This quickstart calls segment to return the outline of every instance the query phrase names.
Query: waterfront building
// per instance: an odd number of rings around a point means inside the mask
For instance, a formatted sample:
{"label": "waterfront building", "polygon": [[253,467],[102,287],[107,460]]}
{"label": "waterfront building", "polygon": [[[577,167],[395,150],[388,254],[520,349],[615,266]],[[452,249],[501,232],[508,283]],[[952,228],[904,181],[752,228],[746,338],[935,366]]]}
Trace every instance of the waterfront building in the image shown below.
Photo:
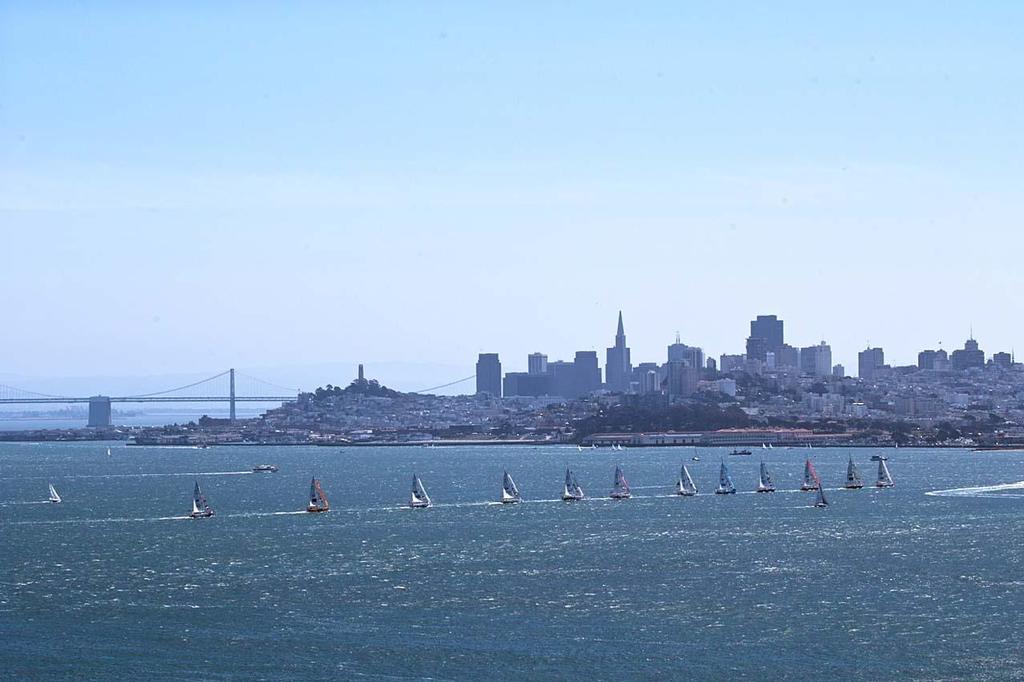
{"label": "waterfront building", "polygon": [[630,350],[626,345],[626,341],[621,310],[619,312],[618,323],[614,346],[606,349],[606,366],[605,375],[608,390],[616,392],[628,392],[631,376]]}
{"label": "waterfront building", "polygon": [[953,371],[960,371],[975,368],[983,367],[985,363],[985,359],[984,352],[980,349],[976,340],[970,338],[965,343],[964,348],[953,351],[950,358]]}
{"label": "waterfront building", "polygon": [[803,373],[817,377],[826,377],[831,373],[832,367],[832,359],[830,346],[823,340],[821,343],[815,346],[805,347],[800,350],[800,368]]}
{"label": "waterfront building", "polygon": [[476,391],[477,395],[485,394],[500,398],[502,394],[502,380],[501,365],[498,353],[481,353],[478,357],[478,361],[476,365]]}
{"label": "waterfront building", "polygon": [[884,353],[883,349],[879,347],[873,348],[870,347],[858,353],[858,375],[860,379],[867,380],[871,380],[875,377],[876,371],[884,368]]}
{"label": "waterfront building", "polygon": [[547,355],[538,352],[528,355],[528,373],[533,375],[546,374],[548,361]]}

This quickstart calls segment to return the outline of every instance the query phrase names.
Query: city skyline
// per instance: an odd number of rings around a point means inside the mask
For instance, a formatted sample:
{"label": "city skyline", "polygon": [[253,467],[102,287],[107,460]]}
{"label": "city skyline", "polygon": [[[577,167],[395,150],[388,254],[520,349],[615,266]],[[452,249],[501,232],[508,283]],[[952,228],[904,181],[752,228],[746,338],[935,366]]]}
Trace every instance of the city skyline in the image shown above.
{"label": "city skyline", "polygon": [[959,347],[971,325],[989,348],[1013,348],[1020,331],[1021,173],[1022,115],[1017,33],[1024,6],[921,8],[864,3],[855,8],[649,5],[633,11],[472,7],[215,6],[197,22],[192,6],[141,7],[9,4],[0,9],[0,215],[8,260],[0,271],[0,289],[12,294],[0,340],[0,370],[34,376],[127,375],[336,362],[448,363],[471,370],[476,353],[499,348],[513,370],[540,344],[553,357],[569,358],[580,347],[605,354],[608,317],[625,310],[635,357],[656,357],[677,332],[713,356],[733,351],[753,315],[769,309],[790,322],[790,338],[804,346],[828,339],[835,361],[852,368],[865,345],[883,345],[895,363],[910,362],[921,347]]}

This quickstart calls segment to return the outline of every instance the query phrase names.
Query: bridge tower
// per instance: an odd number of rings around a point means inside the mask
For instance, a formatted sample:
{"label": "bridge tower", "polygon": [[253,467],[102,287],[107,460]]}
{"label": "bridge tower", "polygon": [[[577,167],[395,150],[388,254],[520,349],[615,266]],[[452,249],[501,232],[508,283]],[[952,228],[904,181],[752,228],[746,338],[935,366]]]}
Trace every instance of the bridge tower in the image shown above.
{"label": "bridge tower", "polygon": [[89,397],[89,404],[88,427],[101,428],[106,428],[112,426],[111,411],[111,399],[107,396],[98,396]]}
{"label": "bridge tower", "polygon": [[229,416],[230,422],[234,423],[236,420],[236,410],[235,387],[235,372],[234,368],[229,369],[230,383],[230,409]]}

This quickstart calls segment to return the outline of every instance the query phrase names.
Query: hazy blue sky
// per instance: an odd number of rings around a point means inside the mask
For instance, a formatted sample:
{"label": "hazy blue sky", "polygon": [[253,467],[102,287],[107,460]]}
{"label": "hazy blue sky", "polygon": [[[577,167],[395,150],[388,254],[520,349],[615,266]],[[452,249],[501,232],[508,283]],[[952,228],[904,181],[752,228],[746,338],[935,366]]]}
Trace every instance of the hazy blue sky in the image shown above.
{"label": "hazy blue sky", "polygon": [[829,340],[836,360],[854,369],[856,351],[870,339],[895,363],[910,363],[921,347],[960,347],[971,323],[986,352],[1023,345],[1024,117],[1024,5],[1016,2],[784,3],[506,3],[504,10],[480,3],[6,2],[0,4],[0,372],[33,375],[141,374],[365,360],[437,363],[470,369],[478,351],[500,351],[507,369],[523,368],[530,350],[568,359],[576,348],[602,351],[612,341],[616,311],[623,308],[634,361],[662,358],[676,331],[711,354],[740,351],[755,313],[778,313],[795,346]]}

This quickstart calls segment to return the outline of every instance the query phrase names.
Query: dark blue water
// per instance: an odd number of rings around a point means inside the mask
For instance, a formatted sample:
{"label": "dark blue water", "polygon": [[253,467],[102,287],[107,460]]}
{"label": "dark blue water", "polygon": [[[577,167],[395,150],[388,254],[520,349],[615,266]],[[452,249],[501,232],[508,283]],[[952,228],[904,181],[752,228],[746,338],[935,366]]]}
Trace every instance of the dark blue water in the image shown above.
{"label": "dark blue water", "polygon": [[[316,448],[212,448],[206,451],[115,446],[109,459],[101,444],[1,445],[0,462],[0,670],[4,679],[294,679],[683,678],[1004,679],[1019,676],[1024,664],[1022,610],[1024,603],[1024,489],[996,488],[927,496],[928,491],[1010,483],[1024,479],[1024,453],[888,450],[896,489],[830,492],[831,508],[814,509],[811,493],[712,495],[721,453],[706,449],[690,467],[702,494],[692,499],[669,495],[679,466],[690,450],[578,451],[565,447],[336,449]],[[808,453],[828,486],[839,486],[851,451],[869,482],[874,478],[873,450],[772,450],[764,453],[780,488],[797,488]],[[575,505],[557,501],[567,463],[590,496],[607,495],[618,462],[634,487],[634,499],[620,503],[596,498]],[[190,509],[190,472],[209,472],[199,477],[217,516],[200,521],[174,519]],[[304,508],[310,476],[315,470],[332,502],[330,514],[282,514]],[[514,475],[528,502],[511,508],[486,503],[498,497],[504,467]],[[754,489],[760,452],[751,458],[727,458],[739,489]],[[405,510],[412,471],[419,471],[436,507]],[[49,479],[66,499],[61,505],[39,504]],[[238,474],[263,461],[280,465],[278,474]]]}

